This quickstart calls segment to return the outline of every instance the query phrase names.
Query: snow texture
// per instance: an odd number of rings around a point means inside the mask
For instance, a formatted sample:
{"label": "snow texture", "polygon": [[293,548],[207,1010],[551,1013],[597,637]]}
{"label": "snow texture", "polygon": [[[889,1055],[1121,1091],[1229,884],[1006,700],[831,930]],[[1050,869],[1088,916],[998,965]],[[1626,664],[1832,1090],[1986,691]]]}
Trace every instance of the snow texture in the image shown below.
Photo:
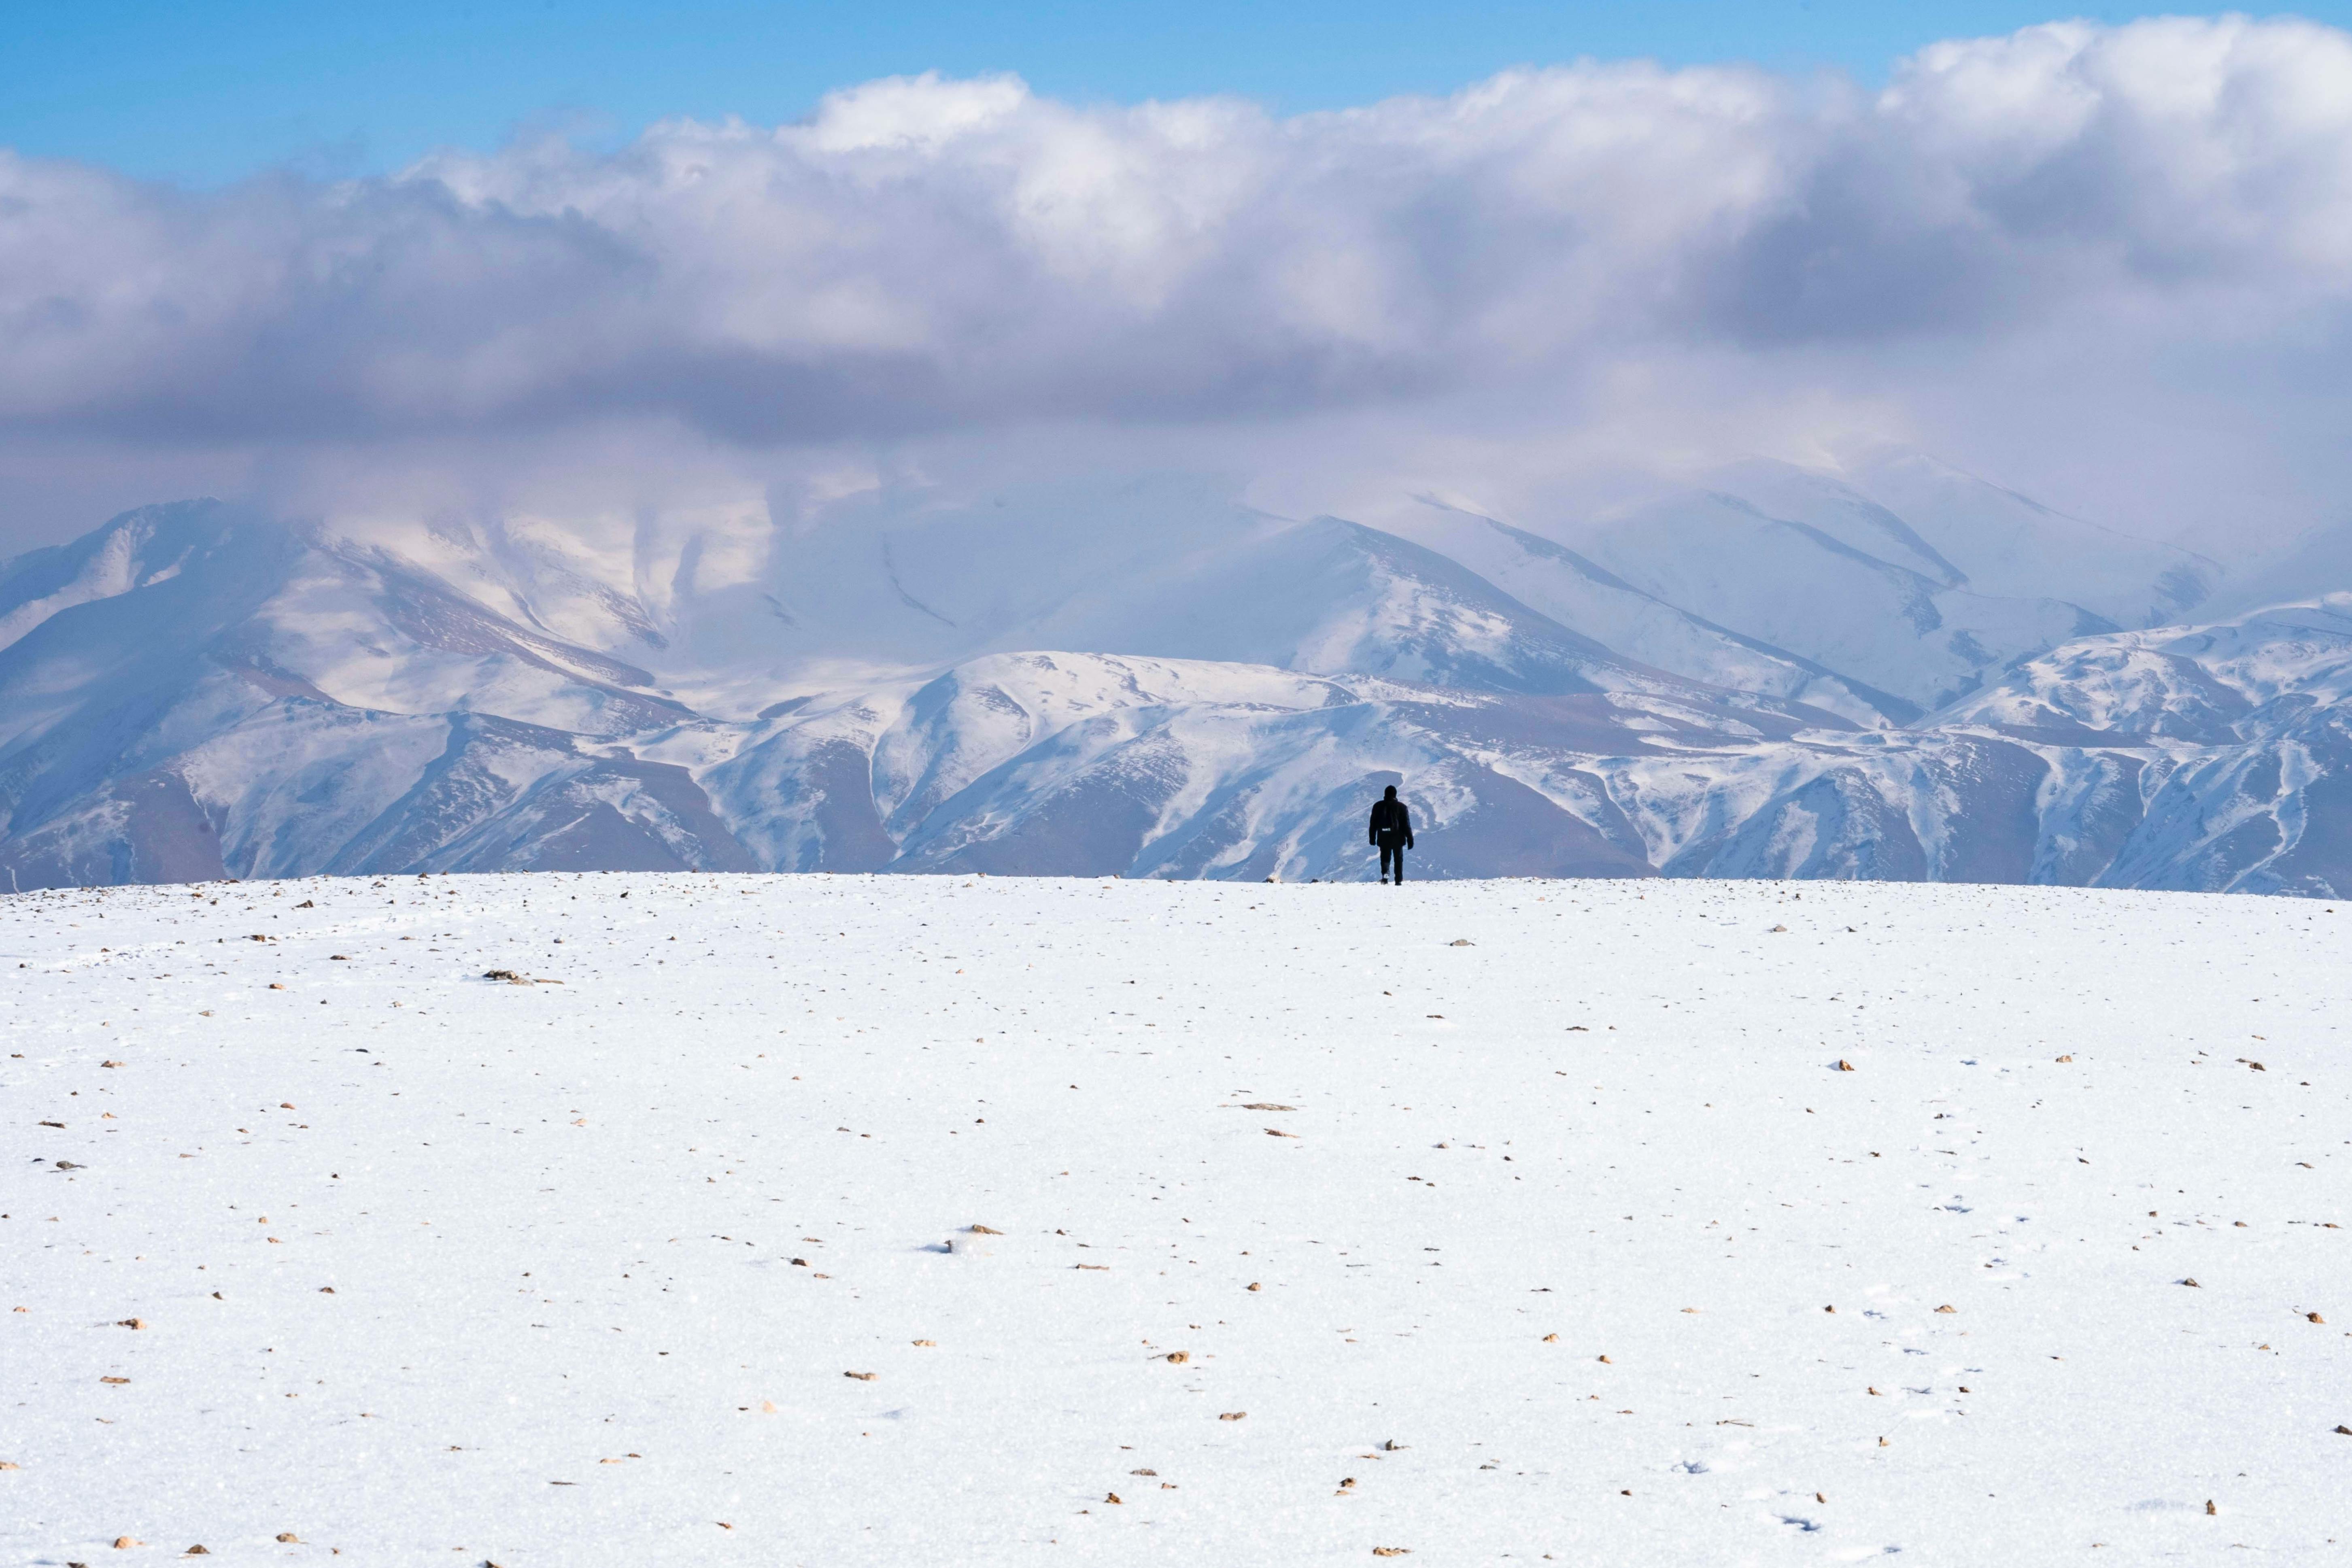
{"label": "snow texture", "polygon": [[380,1563],[1355,1563],[1402,1548],[1417,1563],[2203,1563],[2326,1560],[2342,1539],[2352,1385],[2347,1079],[2338,1077],[2352,910],[2318,902],[1981,887],[1550,879],[1367,885],[616,873],[284,880],[32,893],[0,900],[3,1107],[0,1555],[27,1563],[210,1557]]}

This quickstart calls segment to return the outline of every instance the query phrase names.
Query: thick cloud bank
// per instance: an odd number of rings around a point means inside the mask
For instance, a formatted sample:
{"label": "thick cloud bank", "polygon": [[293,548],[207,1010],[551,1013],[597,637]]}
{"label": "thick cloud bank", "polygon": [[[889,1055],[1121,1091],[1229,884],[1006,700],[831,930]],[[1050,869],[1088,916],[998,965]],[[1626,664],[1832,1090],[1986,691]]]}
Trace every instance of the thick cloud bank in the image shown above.
{"label": "thick cloud bank", "polygon": [[1661,450],[1692,443],[1727,400],[1832,405],[1890,433],[1959,446],[2050,443],[2047,410],[2229,409],[2269,468],[2317,492],[2338,481],[2336,422],[2307,412],[2343,382],[2352,268],[2352,37],[2305,23],[2227,19],[2038,26],[2008,37],[1937,45],[1901,65],[1883,92],[1750,70],[1594,64],[1506,74],[1453,95],[1284,120],[1232,99],[1094,108],[1038,99],[1015,79],[887,79],[836,93],[802,125],[665,123],[612,156],[553,143],[435,158],[394,177],[325,186],[284,177],[196,195],[0,153],[0,437],[14,453],[351,453],[397,442],[530,443],[641,424],[746,453],[1088,418],[1162,430],[1350,416],[1410,425],[1417,409],[1569,405],[1638,418]]}

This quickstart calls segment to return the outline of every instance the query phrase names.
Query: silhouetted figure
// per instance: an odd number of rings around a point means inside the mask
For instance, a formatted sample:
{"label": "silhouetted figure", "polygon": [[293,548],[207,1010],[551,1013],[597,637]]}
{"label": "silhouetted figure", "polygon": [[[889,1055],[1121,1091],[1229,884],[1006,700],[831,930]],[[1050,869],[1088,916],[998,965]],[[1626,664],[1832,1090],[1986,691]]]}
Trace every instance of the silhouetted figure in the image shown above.
{"label": "silhouetted figure", "polygon": [[1387,786],[1383,798],[1372,805],[1370,820],[1370,842],[1379,847],[1382,883],[1390,882],[1392,864],[1394,882],[1401,886],[1404,879],[1404,852],[1414,844],[1409,809],[1398,797],[1395,786]]}

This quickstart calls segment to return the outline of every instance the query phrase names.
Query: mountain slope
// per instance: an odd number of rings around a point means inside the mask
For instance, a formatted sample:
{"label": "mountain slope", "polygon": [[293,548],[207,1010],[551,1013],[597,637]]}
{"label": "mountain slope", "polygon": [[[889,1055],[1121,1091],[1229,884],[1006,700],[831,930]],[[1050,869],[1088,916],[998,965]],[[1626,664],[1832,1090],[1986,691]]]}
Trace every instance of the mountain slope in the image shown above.
{"label": "mountain slope", "polygon": [[1907,722],[1920,716],[1918,704],[1845,677],[1812,660],[1703,618],[1626,581],[1574,550],[1509,524],[1433,498],[1422,498],[1431,515],[1417,517],[1411,531],[1416,540],[1467,565],[1517,598],[1564,625],[1577,626],[1612,648],[1637,649],[1644,662],[1721,687],[1764,693],[1820,708],[1853,722],[1873,726]]}
{"label": "mountain slope", "polygon": [[[1180,478],[1073,486],[952,505],[926,491],[853,496],[720,584],[717,552],[632,596],[553,536],[490,531],[363,540],[194,502],[128,513],[76,544],[0,565],[0,886],[458,868],[896,870],[1309,879],[1368,876],[1364,803],[1398,783],[1417,812],[1417,876],[1622,875],[2027,881],[2352,896],[2352,597],[2278,607],[2209,625],[2062,635],[2195,591],[2193,561],[2087,528],[1996,491],[1977,535],[1955,520],[1990,487],[1901,461],[1842,480],[1763,465],[1720,476],[1744,486],[1659,503],[1597,555],[1453,503],[1421,505],[1409,539],[1335,519],[1275,519]],[[1971,557],[1990,547],[2032,556],[2078,600],[2018,598],[2024,569]],[[2008,626],[1999,651],[1943,618],[1963,611]],[[1923,714],[1916,699],[1948,688],[1962,695]],[[1900,513],[1858,487],[1913,497]]]}
{"label": "mountain slope", "polygon": [[1469,504],[1430,497],[1395,525],[1415,539],[1466,562],[1527,602],[1633,658],[1690,677],[1808,701],[1868,725],[1906,724],[1996,679],[2013,664],[2079,637],[2175,621],[2207,598],[2221,574],[2216,562],[2073,519],[1917,454],[1890,453],[1836,476],[1759,459],[1715,472],[1696,488],[1661,493],[1601,516],[1499,520]]}
{"label": "mountain slope", "polygon": [[199,504],[129,513],[75,555],[50,552],[0,576],[0,616],[16,615],[21,630],[0,653],[0,867],[17,886],[205,875],[373,868],[383,863],[495,864],[751,865],[719,826],[684,770],[596,751],[604,737],[694,721],[689,710],[648,688],[651,677],[498,616],[400,560]]}

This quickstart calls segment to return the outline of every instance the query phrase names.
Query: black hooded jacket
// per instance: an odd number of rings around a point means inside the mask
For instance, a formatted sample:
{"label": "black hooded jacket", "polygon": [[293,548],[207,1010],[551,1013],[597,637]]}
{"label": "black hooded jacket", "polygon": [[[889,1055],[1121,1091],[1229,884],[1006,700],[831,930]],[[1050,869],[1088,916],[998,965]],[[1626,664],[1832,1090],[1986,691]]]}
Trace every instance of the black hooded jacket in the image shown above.
{"label": "black hooded jacket", "polygon": [[1372,805],[1369,826],[1370,837],[1368,841],[1376,845],[1385,841],[1391,844],[1401,841],[1408,848],[1413,845],[1412,830],[1408,808],[1402,800],[1385,797]]}

